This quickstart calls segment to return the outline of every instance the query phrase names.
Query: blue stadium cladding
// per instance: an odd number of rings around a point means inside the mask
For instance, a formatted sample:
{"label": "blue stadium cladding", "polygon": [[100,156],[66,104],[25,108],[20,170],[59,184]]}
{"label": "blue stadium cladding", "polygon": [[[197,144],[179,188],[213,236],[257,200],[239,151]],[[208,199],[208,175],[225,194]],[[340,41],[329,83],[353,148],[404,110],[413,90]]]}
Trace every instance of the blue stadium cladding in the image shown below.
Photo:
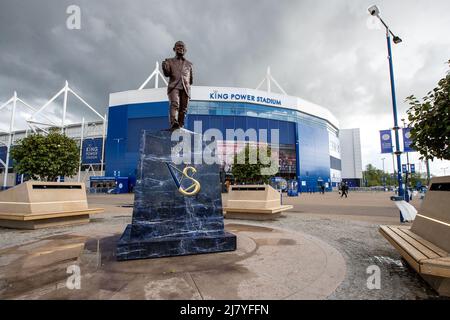
{"label": "blue stadium cladding", "polygon": [[[295,153],[295,163],[294,176],[298,181],[299,192],[318,191],[318,184],[322,181],[329,184],[331,191],[329,141],[329,137],[326,120],[311,116],[301,112],[284,108],[272,107],[249,103],[201,101],[191,100],[186,121],[186,129],[194,131],[194,121],[202,121],[203,132],[211,128],[219,129],[225,138],[227,129],[255,129],[258,133],[260,129],[266,129],[268,133],[268,142],[271,143],[270,129],[280,129],[279,142],[281,146],[291,146]],[[139,103],[110,107],[108,117],[108,129],[106,145],[106,176],[120,175],[135,180],[141,134],[142,130],[157,130],[169,128],[168,113],[168,101],[162,102]]]}

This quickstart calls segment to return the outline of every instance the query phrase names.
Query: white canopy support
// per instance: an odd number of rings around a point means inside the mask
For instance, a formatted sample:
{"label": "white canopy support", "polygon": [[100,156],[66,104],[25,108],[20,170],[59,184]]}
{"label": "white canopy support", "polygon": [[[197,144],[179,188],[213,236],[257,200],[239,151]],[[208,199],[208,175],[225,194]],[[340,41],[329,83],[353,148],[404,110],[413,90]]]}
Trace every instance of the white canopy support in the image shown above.
{"label": "white canopy support", "polygon": [[[18,97],[17,101],[20,102],[29,109],[34,112],[36,112],[36,109],[28,104],[21,99],[19,98]],[[50,123],[55,126],[59,126],[56,123],[45,115],[43,113],[42,117],[46,119]]]}
{"label": "white canopy support", "polygon": [[[98,175],[97,174],[95,170],[94,169],[94,168],[92,164],[86,169],[85,170],[84,175],[82,179],[81,178],[81,182],[86,182],[87,178],[88,178],[89,172],[91,172],[92,171],[94,176]],[[101,171],[100,174],[102,174]]]}
{"label": "white canopy support", "polygon": [[[28,120],[26,121],[30,124],[40,125],[49,126],[49,124],[47,123],[36,121],[32,120]],[[55,125],[56,127],[60,127],[59,125]]]}
{"label": "white canopy support", "polygon": [[36,129],[34,128],[32,124],[27,121],[27,124],[30,129],[35,133],[37,133]]}
{"label": "white canopy support", "polygon": [[105,118],[101,115],[92,107],[83,99],[75,92],[70,88],[69,87],[69,92],[71,92],[76,97],[92,111],[103,121],[105,121]]}
{"label": "white canopy support", "polygon": [[103,123],[102,138],[102,148],[101,163],[100,174],[103,174],[105,158],[105,147],[106,139],[107,121],[107,115],[105,114]]}
{"label": "white canopy support", "polygon": [[[66,80],[63,88],[41,107],[30,117],[27,121],[35,133],[37,131],[33,127],[37,124],[55,127],[59,127],[64,132],[66,125],[66,119],[68,103],[68,94],[71,93],[80,101],[86,106],[98,117],[103,121],[106,119],[99,113],[73,90],[69,85]],[[43,114],[42,116],[47,119],[50,123],[47,123],[36,121],[36,116],[40,114],[53,102],[62,94],[64,94],[62,118],[60,124],[56,124],[55,122],[51,120]],[[48,132],[42,128],[39,128],[46,132]]]}
{"label": "white canopy support", "polygon": [[38,130],[40,130],[46,133],[48,133],[48,131],[41,127],[37,126],[37,125],[32,123],[28,121],[27,120],[27,124],[31,130],[32,130],[34,134],[37,134],[38,132]]}
{"label": "white canopy support", "polygon": [[8,105],[12,102],[13,102],[14,97],[11,98],[5,103],[1,106],[0,105],[0,110],[7,106]]}
{"label": "white canopy support", "polygon": [[267,71],[266,75],[259,84],[256,89],[257,90],[259,90],[266,81],[267,88],[267,92],[270,93],[271,93],[271,83],[273,82],[280,91],[285,95],[287,95],[287,94],[284,90],[279,84],[272,76],[271,74],[270,65],[267,69]]}
{"label": "white canopy support", "polygon": [[17,93],[15,90],[13,96],[6,105],[7,105],[12,102],[12,107],[10,120],[9,129],[9,134],[7,147],[6,158],[4,163],[2,160],[2,164],[4,168],[4,174],[3,187],[6,188],[7,184],[8,173],[9,165],[10,151],[12,143],[14,128],[15,117],[17,102]]}
{"label": "white canopy support", "polygon": [[159,62],[156,62],[156,65],[154,70],[151,74],[144,82],[139,88],[138,90],[140,90],[144,89],[147,84],[153,79],[151,78],[155,78],[155,88],[158,88],[159,86],[159,78],[160,76],[167,87],[168,83],[165,78],[163,74],[160,71],[159,66]]}
{"label": "white canopy support", "polygon": [[33,114],[28,120],[34,120],[37,115],[39,114],[46,108],[55,100],[64,92],[65,88],[62,89],[48,101]]}
{"label": "white canopy support", "polygon": [[81,176],[82,157],[83,144],[84,136],[85,127],[84,129],[85,120],[83,116],[82,120],[81,131],[80,147],[79,154],[79,167],[78,178],[77,182],[80,182]]}

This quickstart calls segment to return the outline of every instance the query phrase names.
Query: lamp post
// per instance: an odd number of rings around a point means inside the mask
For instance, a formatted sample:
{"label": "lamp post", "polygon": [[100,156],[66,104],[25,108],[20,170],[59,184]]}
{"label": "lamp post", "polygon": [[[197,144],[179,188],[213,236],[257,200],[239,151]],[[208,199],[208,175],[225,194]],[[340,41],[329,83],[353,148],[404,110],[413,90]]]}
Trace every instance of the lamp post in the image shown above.
{"label": "lamp post", "polygon": [[[386,30],[386,34],[388,54],[391,88],[392,102],[394,122],[394,128],[396,144],[396,150],[395,152],[397,160],[397,169],[398,191],[398,195],[406,200],[406,196],[403,188],[401,159],[401,153],[399,139],[399,130],[397,112],[396,98],[395,87],[394,75],[392,54],[391,41],[391,34],[393,37],[393,41],[396,45],[402,42],[402,41],[399,37],[394,35],[394,34],[380,16],[380,12],[378,7],[375,4],[368,9],[370,15],[377,17],[381,22],[384,26]],[[400,212],[400,222],[405,222],[402,215]]]}
{"label": "lamp post", "polygon": [[382,160],[383,172],[382,178],[383,180],[383,185],[385,191],[386,189],[386,180],[385,171],[385,167],[384,163],[385,159],[384,157],[380,160]]}
{"label": "lamp post", "polygon": [[[409,156],[409,152],[406,152],[407,160],[407,169],[405,173],[405,188],[406,186],[405,195],[405,199],[408,203],[409,201],[409,192],[408,190],[410,181],[409,179],[410,167]],[[405,119],[401,119],[401,120],[403,123],[403,129],[407,128],[406,127],[406,123]],[[412,174],[411,177],[412,179]]]}
{"label": "lamp post", "polygon": [[[392,155],[393,169],[393,178],[395,178],[395,177],[396,173],[395,166],[395,153],[390,154]],[[394,180],[394,187],[396,187],[396,184],[395,179]]]}

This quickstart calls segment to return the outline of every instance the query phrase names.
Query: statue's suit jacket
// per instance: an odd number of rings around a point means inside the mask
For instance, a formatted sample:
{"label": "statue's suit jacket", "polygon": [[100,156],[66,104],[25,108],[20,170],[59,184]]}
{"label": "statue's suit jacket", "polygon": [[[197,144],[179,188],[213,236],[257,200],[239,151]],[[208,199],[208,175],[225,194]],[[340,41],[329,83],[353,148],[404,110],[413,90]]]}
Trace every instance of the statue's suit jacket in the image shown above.
{"label": "statue's suit jacket", "polygon": [[163,72],[166,77],[170,77],[167,91],[168,95],[176,86],[181,78],[182,83],[185,91],[190,98],[191,96],[191,86],[193,82],[193,64],[189,61],[183,58],[183,62],[181,67],[181,69],[177,63],[177,57],[173,57],[163,61],[162,66]]}

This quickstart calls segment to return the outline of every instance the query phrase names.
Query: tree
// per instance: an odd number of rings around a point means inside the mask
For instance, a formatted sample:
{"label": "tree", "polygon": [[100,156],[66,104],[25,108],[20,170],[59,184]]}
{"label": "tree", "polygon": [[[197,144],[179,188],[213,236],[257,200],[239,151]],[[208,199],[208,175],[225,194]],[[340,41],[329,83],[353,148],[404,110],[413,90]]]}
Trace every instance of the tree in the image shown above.
{"label": "tree", "polygon": [[[383,174],[382,170],[378,169],[371,164],[368,164],[364,173],[364,176],[366,180],[367,184],[368,187],[375,186],[379,186],[383,185]],[[385,178],[387,179],[387,177],[385,174]]]}
{"label": "tree", "polygon": [[422,173],[416,173],[418,172],[410,174],[409,179],[410,184],[412,188],[414,188],[419,185],[427,185],[427,178],[426,174]]}
{"label": "tree", "polygon": [[[407,112],[410,123],[411,131],[412,147],[420,153],[422,159],[431,159],[436,158],[450,160],[450,74],[450,70],[445,77],[439,81],[437,87],[430,91],[420,102],[413,94],[405,99],[411,106]],[[448,63],[450,67],[450,59]]]}
{"label": "tree", "polygon": [[[396,183],[396,179],[395,174],[393,175],[382,171],[371,164],[368,164],[363,174],[367,183],[367,187],[382,186],[384,185],[389,186],[394,186]],[[413,188],[420,182],[421,185],[426,185],[426,175],[421,173],[417,173],[411,174],[410,172],[408,180],[408,184]]]}
{"label": "tree", "polygon": [[237,182],[240,183],[253,184],[268,183],[271,177],[273,177],[278,171],[278,163],[276,163],[276,170],[272,170],[271,174],[267,175],[262,173],[262,169],[268,169],[270,165],[266,165],[261,162],[262,155],[267,158],[270,158],[272,153],[270,147],[261,147],[257,148],[247,145],[239,154],[235,155],[232,168],[232,174]]}
{"label": "tree", "polygon": [[33,134],[25,138],[18,141],[18,144],[11,148],[11,152],[14,168],[17,173],[26,175],[35,180],[48,181],[56,181],[59,176],[73,176],[77,173],[79,165],[79,150],[76,141],[60,133],[57,129],[53,129],[46,136],[39,134]]}
{"label": "tree", "polygon": [[377,168],[371,164],[366,165],[366,169],[363,173],[363,175],[366,181],[368,187],[379,186],[391,186],[395,184],[395,177],[388,173],[381,170]]}

